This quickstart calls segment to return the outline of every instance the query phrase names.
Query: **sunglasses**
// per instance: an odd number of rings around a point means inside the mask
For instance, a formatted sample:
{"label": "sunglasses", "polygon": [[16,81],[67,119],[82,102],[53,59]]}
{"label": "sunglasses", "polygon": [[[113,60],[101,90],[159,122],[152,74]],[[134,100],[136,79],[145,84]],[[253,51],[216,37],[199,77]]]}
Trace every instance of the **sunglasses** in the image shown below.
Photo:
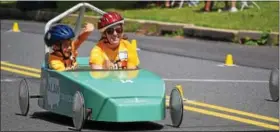
{"label": "sunglasses", "polygon": [[109,28],[106,30],[107,34],[112,35],[114,32],[115,31],[119,34],[123,32],[123,30],[120,26],[119,28]]}

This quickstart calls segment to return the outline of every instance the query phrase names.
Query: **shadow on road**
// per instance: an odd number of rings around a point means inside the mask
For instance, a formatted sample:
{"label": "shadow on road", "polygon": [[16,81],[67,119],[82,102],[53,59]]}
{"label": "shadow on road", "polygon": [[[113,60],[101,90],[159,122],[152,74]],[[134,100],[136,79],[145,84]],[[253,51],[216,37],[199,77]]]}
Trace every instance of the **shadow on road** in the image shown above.
{"label": "shadow on road", "polygon": [[[152,122],[142,122],[124,123],[120,123],[104,122],[90,121],[86,121],[84,125],[83,129],[97,130],[112,131],[133,131],[154,130],[158,130],[163,129],[164,126],[163,125]],[[73,127],[73,125],[72,118],[66,116],[60,115],[54,113],[48,112],[42,111],[44,112],[34,112],[31,116],[31,118],[39,119],[50,122],[66,126]]]}

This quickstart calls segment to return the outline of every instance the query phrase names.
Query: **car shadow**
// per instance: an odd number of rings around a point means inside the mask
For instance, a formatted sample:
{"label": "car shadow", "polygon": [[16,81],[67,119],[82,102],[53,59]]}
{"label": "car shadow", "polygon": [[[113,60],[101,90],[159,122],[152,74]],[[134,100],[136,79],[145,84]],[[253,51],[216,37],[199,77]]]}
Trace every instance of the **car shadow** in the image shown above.
{"label": "car shadow", "polygon": [[[84,125],[83,129],[97,130],[112,131],[134,131],[153,130],[160,130],[164,128],[164,125],[152,122],[137,122],[125,123],[105,122],[100,122],[87,120]],[[42,111],[44,112],[34,112],[31,116],[31,118],[38,119],[66,126],[69,126],[70,131],[73,127],[73,125],[72,118],[65,116],[61,115],[46,111]]]}
{"label": "car shadow", "polygon": [[271,102],[279,102],[279,99],[275,100],[271,99],[265,99],[266,101]]}

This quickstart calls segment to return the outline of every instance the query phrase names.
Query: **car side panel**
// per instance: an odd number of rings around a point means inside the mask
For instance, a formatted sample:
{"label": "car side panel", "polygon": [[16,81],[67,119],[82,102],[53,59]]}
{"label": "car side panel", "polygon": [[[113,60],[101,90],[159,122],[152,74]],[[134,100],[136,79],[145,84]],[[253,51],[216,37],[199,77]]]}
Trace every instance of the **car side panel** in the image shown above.
{"label": "car side panel", "polygon": [[72,111],[73,97],[76,91],[81,90],[81,93],[83,89],[81,87],[78,82],[73,81],[66,76],[63,75],[62,72],[53,71],[53,70],[44,69],[41,74],[42,78],[40,90],[40,94],[43,95],[43,98],[38,100],[38,105],[42,108],[55,113],[72,117]]}

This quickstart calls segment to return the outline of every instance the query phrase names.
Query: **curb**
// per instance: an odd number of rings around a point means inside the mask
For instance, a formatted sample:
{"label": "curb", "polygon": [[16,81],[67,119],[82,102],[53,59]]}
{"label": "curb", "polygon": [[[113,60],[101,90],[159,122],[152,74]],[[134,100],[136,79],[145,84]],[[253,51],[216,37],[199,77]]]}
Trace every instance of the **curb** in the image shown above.
{"label": "curb", "polygon": [[[125,21],[126,22],[125,26],[133,29],[137,29],[136,33],[137,35],[158,36],[164,36],[167,34],[171,34],[175,32],[178,32],[184,36],[175,36],[175,38],[190,38],[190,37],[209,40],[223,41],[236,43],[240,43],[242,40],[247,38],[255,40],[259,40],[263,33],[259,31],[235,30],[208,28],[204,27],[196,26],[192,24],[172,23],[154,21],[146,20],[138,20],[126,18]],[[21,12],[20,10],[12,8],[0,8],[0,19],[7,18],[13,18],[29,20],[44,21],[48,21],[59,14],[55,12],[39,11],[35,11]],[[266,44],[268,46],[279,46],[279,32],[270,32]],[[84,21],[88,21],[96,24],[99,17],[95,16],[91,16],[85,15]],[[72,20],[76,20],[77,14],[71,14],[61,22],[67,23],[71,23]],[[129,33],[134,30],[128,31]]]}
{"label": "curb", "polygon": [[[137,31],[136,30],[136,34],[140,35],[157,36],[163,36],[167,33],[171,33],[173,32],[180,31],[180,29],[183,34],[183,37],[187,38],[192,37],[203,39],[212,40],[224,41],[229,42],[239,43],[242,39],[249,38],[256,40],[260,39],[263,33],[260,31],[235,30],[224,29],[210,28],[196,26],[192,24],[170,23],[153,21],[145,20],[138,20],[125,18],[125,22],[131,24],[140,24]],[[267,44],[269,46],[274,46],[279,45],[279,33],[277,32],[271,32],[268,37]],[[85,21],[89,21],[95,23],[97,22],[99,17],[95,16],[91,16],[85,15]],[[76,19],[77,15],[76,14],[72,14],[68,16],[72,18],[70,19]]]}

